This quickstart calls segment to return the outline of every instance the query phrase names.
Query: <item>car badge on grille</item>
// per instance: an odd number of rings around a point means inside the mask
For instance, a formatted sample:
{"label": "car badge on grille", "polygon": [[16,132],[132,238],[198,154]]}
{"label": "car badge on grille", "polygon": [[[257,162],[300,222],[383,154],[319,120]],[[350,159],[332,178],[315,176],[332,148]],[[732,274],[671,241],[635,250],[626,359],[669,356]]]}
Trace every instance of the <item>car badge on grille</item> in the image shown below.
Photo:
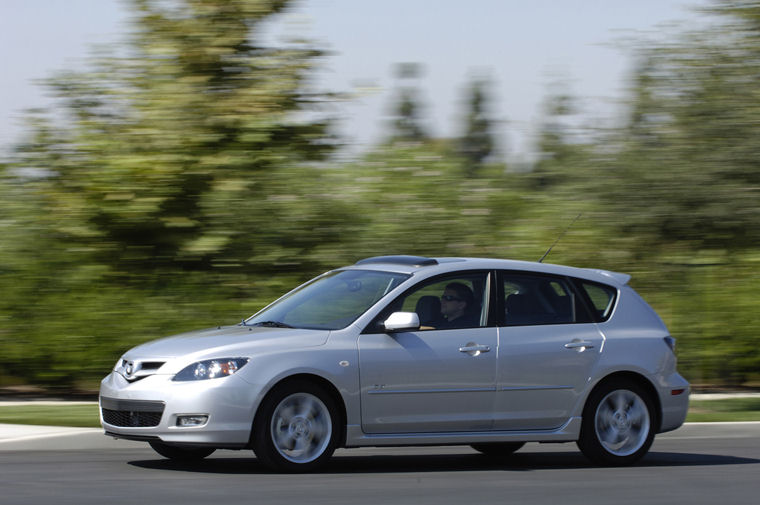
{"label": "car badge on grille", "polygon": [[126,375],[128,378],[132,376],[132,374],[136,371],[135,368],[134,362],[131,361],[126,364],[125,371]]}

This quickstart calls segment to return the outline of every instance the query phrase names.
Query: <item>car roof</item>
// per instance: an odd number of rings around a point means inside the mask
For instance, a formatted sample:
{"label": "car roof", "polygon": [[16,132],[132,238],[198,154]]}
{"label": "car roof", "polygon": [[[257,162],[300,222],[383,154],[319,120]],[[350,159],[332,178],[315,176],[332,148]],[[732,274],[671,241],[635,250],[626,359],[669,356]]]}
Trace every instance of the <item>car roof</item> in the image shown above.
{"label": "car roof", "polygon": [[462,270],[489,270],[493,269],[526,271],[574,277],[614,285],[619,287],[624,285],[631,279],[630,275],[601,269],[580,268],[568,266],[518,260],[460,257],[429,257],[405,255],[393,255],[389,256],[378,256],[360,260],[355,264],[343,269],[368,269],[410,274],[424,272],[431,275]]}

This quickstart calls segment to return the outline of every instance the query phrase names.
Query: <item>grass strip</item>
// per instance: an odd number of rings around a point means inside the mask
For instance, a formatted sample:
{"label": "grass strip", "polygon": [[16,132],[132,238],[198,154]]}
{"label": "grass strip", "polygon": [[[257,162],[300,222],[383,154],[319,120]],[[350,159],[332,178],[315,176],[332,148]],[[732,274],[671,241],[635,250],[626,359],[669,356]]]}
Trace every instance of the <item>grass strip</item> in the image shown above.
{"label": "grass strip", "polygon": [[[98,405],[39,405],[31,404],[19,406],[0,406],[0,423],[14,424],[45,425],[76,427],[100,427]],[[760,398],[732,398],[727,399],[691,401],[686,422],[719,422],[760,421]]]}
{"label": "grass strip", "polygon": [[690,406],[686,421],[689,422],[729,422],[752,421],[760,421],[760,398],[729,398],[727,399],[690,401]]}
{"label": "grass strip", "polygon": [[100,427],[98,405],[39,405],[31,404],[18,406],[0,406],[0,423],[32,425],[41,425],[75,427]]}

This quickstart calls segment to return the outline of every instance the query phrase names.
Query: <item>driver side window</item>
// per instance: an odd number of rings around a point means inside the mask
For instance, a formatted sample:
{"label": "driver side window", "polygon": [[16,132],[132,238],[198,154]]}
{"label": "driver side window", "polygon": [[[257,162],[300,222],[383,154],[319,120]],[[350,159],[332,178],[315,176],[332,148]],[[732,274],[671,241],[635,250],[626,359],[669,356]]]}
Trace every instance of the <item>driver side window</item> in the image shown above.
{"label": "driver side window", "polygon": [[488,307],[488,272],[477,273],[461,273],[454,276],[437,277],[416,286],[400,297],[380,317],[388,317],[392,311],[416,312],[420,321],[420,331],[484,327],[487,323]]}

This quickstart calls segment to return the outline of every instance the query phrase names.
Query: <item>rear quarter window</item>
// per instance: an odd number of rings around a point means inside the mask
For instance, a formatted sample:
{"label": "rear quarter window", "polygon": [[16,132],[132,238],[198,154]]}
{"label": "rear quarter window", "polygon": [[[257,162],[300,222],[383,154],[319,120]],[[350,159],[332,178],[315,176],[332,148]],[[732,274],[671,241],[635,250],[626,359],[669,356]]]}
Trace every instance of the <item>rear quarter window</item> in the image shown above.
{"label": "rear quarter window", "polygon": [[614,308],[617,296],[617,289],[613,287],[604,284],[594,283],[588,281],[580,280],[578,283],[580,287],[585,293],[591,303],[591,307],[596,319],[601,322],[608,320],[612,313]]}

